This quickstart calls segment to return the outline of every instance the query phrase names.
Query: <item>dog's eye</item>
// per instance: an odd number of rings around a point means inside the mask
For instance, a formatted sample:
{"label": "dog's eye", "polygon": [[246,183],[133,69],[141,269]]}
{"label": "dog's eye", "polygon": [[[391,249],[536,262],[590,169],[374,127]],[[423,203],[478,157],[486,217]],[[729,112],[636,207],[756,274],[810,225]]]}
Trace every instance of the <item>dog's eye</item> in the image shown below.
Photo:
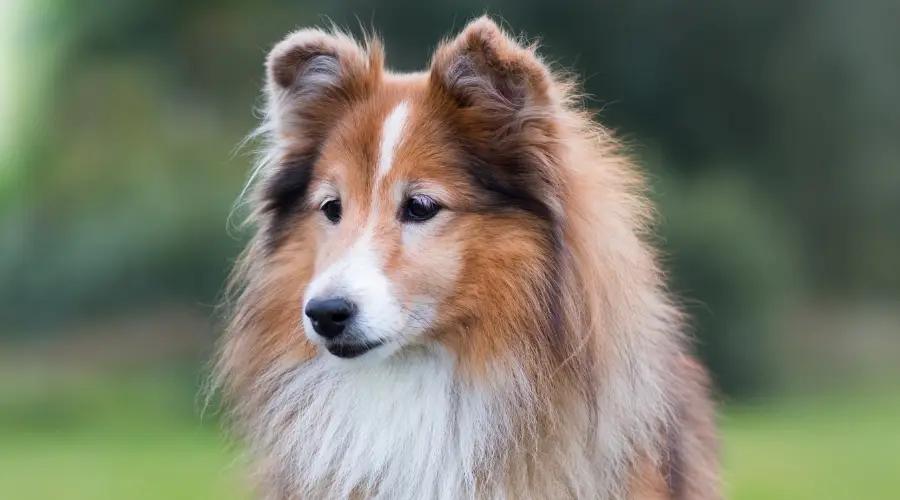
{"label": "dog's eye", "polygon": [[402,216],[405,221],[421,222],[429,219],[433,217],[441,210],[441,206],[436,203],[432,198],[420,195],[412,197],[406,201],[403,210]]}
{"label": "dog's eye", "polygon": [[340,200],[330,200],[325,203],[321,206],[321,210],[325,215],[331,222],[336,224],[340,221],[342,213],[342,206]]}

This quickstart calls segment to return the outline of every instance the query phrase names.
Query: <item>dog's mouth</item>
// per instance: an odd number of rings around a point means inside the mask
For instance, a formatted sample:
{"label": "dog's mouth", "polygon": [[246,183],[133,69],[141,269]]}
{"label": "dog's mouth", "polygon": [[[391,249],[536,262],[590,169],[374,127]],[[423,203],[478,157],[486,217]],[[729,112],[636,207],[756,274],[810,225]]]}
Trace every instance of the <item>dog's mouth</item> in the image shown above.
{"label": "dog's mouth", "polygon": [[357,357],[384,344],[385,340],[378,340],[380,341],[368,342],[328,342],[325,346],[328,351],[333,355],[340,358],[348,359]]}

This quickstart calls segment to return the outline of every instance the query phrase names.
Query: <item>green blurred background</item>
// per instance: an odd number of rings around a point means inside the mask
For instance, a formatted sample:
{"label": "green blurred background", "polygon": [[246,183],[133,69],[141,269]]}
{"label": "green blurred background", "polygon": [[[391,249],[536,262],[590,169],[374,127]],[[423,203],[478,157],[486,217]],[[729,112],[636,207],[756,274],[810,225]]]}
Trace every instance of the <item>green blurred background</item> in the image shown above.
{"label": "green blurred background", "polygon": [[540,37],[549,60],[582,76],[602,121],[627,141],[650,175],[663,222],[658,230],[675,289],[693,316],[699,351],[713,371],[720,395],[729,499],[895,499],[900,495],[900,3],[895,0],[670,0],[336,1],[4,0],[0,4],[0,499],[246,499],[234,452],[221,434],[214,407],[203,413],[197,394],[220,318],[215,307],[228,269],[246,236],[229,216],[252,159],[236,147],[256,122],[264,53],[291,28],[333,21],[358,33],[360,25],[376,27],[386,39],[389,64],[400,71],[423,68],[438,39],[484,11],[503,18],[514,32]]}

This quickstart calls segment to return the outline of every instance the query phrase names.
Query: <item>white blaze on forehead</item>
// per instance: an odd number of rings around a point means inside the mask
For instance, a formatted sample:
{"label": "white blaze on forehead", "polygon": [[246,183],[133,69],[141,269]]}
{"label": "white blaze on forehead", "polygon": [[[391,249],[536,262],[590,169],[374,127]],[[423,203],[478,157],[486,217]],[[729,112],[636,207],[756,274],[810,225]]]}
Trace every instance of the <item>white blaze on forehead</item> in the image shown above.
{"label": "white blaze on forehead", "polygon": [[403,130],[408,116],[409,106],[405,100],[396,106],[385,120],[382,130],[382,136],[380,146],[380,154],[377,172],[377,178],[382,178],[389,172],[393,165],[394,155],[398,145],[402,137]]}

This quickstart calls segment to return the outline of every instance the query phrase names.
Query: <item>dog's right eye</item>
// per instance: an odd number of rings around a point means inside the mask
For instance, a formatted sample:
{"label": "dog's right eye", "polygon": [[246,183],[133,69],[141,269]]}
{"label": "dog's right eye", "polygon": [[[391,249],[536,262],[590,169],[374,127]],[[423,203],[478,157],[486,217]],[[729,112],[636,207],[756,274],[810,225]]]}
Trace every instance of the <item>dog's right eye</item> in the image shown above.
{"label": "dog's right eye", "polygon": [[434,200],[429,197],[421,195],[417,195],[407,200],[402,215],[403,220],[410,222],[423,222],[433,217],[441,210],[441,206],[437,204]]}
{"label": "dog's right eye", "polygon": [[342,213],[342,206],[340,200],[330,200],[325,203],[321,206],[321,210],[325,215],[331,222],[336,224],[340,221]]}

